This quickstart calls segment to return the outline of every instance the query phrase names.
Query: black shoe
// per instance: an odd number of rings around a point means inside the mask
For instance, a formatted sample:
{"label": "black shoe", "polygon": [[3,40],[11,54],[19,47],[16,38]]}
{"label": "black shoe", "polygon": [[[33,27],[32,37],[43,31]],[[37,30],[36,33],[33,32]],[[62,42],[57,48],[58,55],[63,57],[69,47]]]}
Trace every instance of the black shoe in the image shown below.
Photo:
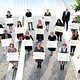
{"label": "black shoe", "polygon": [[78,70],[78,73],[80,73],[80,70]]}
{"label": "black shoe", "polygon": [[33,27],[32,30],[34,30]]}
{"label": "black shoe", "polygon": [[64,70],[64,65],[60,65],[60,70]]}
{"label": "black shoe", "polygon": [[71,52],[70,55],[73,56],[74,56],[74,53]]}
{"label": "black shoe", "polygon": [[29,31],[31,30],[29,29],[28,29]]}

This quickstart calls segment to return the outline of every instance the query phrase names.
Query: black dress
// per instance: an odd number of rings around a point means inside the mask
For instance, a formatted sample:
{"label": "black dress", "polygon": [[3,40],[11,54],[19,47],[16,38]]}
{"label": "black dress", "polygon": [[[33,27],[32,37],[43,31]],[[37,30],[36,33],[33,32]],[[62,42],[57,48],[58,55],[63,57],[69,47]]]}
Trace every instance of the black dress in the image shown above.
{"label": "black dress", "polygon": [[[52,38],[49,34],[48,39],[50,41],[55,41],[56,39],[56,37],[55,34]],[[53,51],[57,50],[55,49],[57,48],[48,48],[48,50]],[[55,45],[55,44],[54,43],[54,45]]]}
{"label": "black dress", "polygon": [[[25,46],[25,50],[29,50],[28,51],[32,50],[32,46]],[[32,39],[33,40],[32,36],[30,35],[31,36],[27,36],[23,39],[29,40]]]}
{"label": "black dress", "polygon": [[[55,31],[55,33],[59,41],[59,36],[61,41],[62,39],[62,37],[63,33],[61,32]],[[63,27],[63,24],[61,22],[60,26],[57,22],[55,25],[59,27],[59,26],[62,27]]]}
{"label": "black dress", "polygon": [[[42,34],[37,34],[36,38],[39,42],[40,41],[44,40],[44,35]],[[38,29],[42,29],[42,26],[37,26]]]}

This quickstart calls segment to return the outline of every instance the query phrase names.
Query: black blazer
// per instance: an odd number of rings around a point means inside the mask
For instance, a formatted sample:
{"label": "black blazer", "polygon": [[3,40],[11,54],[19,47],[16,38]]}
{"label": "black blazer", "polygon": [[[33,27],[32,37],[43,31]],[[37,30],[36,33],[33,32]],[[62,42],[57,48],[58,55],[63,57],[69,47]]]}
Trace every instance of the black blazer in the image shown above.
{"label": "black blazer", "polygon": [[70,12],[67,12],[67,15],[66,12],[67,11],[64,11],[62,16],[62,20],[65,21],[69,21],[70,19]]}
{"label": "black blazer", "polygon": [[56,39],[56,37],[55,34],[52,38],[49,34],[48,39],[48,40],[53,41],[57,40]]}
{"label": "black blazer", "polygon": [[26,17],[31,17],[32,15],[32,13],[31,12],[27,12],[26,15]]}

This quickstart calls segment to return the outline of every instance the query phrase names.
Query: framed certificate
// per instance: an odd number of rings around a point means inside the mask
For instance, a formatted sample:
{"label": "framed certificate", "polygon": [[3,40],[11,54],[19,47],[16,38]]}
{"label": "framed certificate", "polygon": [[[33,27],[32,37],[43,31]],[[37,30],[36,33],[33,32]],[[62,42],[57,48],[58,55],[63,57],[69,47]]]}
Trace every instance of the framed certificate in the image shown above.
{"label": "framed certificate", "polygon": [[14,23],[13,20],[13,18],[5,18],[5,24],[10,24]]}
{"label": "framed certificate", "polygon": [[0,34],[3,34],[4,33],[4,29],[2,28],[0,28]]}
{"label": "framed certificate", "polygon": [[44,34],[44,29],[36,29],[35,32],[37,34]]}
{"label": "framed certificate", "polygon": [[57,41],[47,41],[47,48],[57,48]]}
{"label": "framed certificate", "polygon": [[44,20],[50,22],[51,20],[51,16],[46,16],[45,15]]}
{"label": "framed certificate", "polygon": [[43,52],[33,52],[33,59],[45,59],[45,53]]}
{"label": "framed certificate", "polygon": [[55,31],[59,32],[63,32],[64,28],[65,27],[57,26],[55,27]]}
{"label": "framed certificate", "polygon": [[25,20],[26,18],[26,22],[33,22],[33,18],[31,17],[26,17]]}
{"label": "framed certificate", "polygon": [[16,53],[7,53],[6,57],[7,55],[7,61],[18,61],[19,59],[19,53],[15,52]]}
{"label": "framed certificate", "polygon": [[25,31],[24,27],[18,27],[20,28],[15,28],[15,30],[16,34],[25,33],[26,29]]}
{"label": "framed certificate", "polygon": [[79,28],[80,24],[78,23],[72,23],[71,25],[71,29],[78,29],[79,31]]}
{"label": "framed certificate", "polygon": [[9,45],[12,41],[11,37],[10,39],[2,39],[1,41],[2,47],[4,47],[9,46]]}
{"label": "framed certificate", "polygon": [[70,54],[68,53],[58,53],[58,61],[69,61],[70,58]]}
{"label": "framed certificate", "polygon": [[78,40],[70,40],[70,44],[71,46],[75,46],[80,43],[80,41]]}
{"label": "framed certificate", "polygon": [[24,47],[25,46],[33,46],[33,42],[30,38],[30,40],[23,40]]}

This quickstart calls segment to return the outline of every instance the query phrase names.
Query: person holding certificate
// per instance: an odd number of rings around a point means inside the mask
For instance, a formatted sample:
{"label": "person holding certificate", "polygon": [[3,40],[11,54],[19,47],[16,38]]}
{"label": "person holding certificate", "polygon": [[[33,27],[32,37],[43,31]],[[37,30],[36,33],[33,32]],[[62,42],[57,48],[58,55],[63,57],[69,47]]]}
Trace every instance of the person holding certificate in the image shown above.
{"label": "person holding certificate", "polygon": [[[26,31],[24,37],[25,40],[30,40],[30,39],[34,41],[33,37],[30,35],[29,31]],[[32,46],[25,46],[25,50],[29,52],[27,53],[30,54],[31,49],[32,51]]]}
{"label": "person holding certificate", "polygon": [[[44,52],[44,48],[43,48],[41,43],[38,43],[36,47],[35,48],[34,52]],[[43,61],[43,59],[36,59],[35,61],[38,63],[37,68],[41,68],[40,69],[42,68],[41,64]]]}
{"label": "person holding certificate", "polygon": [[[58,41],[62,41],[62,37],[63,33],[61,32],[55,31],[56,36],[57,34],[57,39]],[[58,26],[63,27],[63,24],[60,19],[58,19],[55,25],[56,26],[57,26],[60,27]]]}
{"label": "person holding certificate", "polygon": [[[32,16],[32,14],[28,8],[27,11],[25,15],[27,18],[33,17]],[[32,29],[32,31],[33,29],[34,31],[32,22],[28,22],[28,27],[30,31],[30,24]]]}
{"label": "person holding certificate", "polygon": [[[60,53],[66,54],[67,52],[68,54],[67,44],[64,43],[62,46],[61,50],[60,48]],[[60,61],[60,70],[64,70],[64,66],[66,62],[67,61]]]}
{"label": "person holding certificate", "polygon": [[[44,35],[42,34],[37,34],[36,39],[41,42],[43,39],[44,41]],[[37,29],[43,29],[43,25],[41,20],[38,20]]]}
{"label": "person holding certificate", "polygon": [[[49,30],[49,26],[50,22],[49,21],[45,21],[46,28],[47,32]],[[49,9],[47,9],[44,15],[45,16],[49,16],[47,17],[51,16],[51,12],[50,14]]]}
{"label": "person holding certificate", "polygon": [[[77,17],[74,17],[72,21],[72,23],[76,23],[74,24],[78,23]],[[71,29],[72,32],[78,29]]]}
{"label": "person holding certificate", "polygon": [[[20,21],[17,21],[17,28],[22,27],[22,25]],[[20,39],[18,38],[23,37],[23,33],[19,33],[18,35],[17,33],[17,38]]]}
{"label": "person holding certificate", "polygon": [[[7,19],[12,18],[12,15],[10,11],[7,11],[6,19],[7,18],[9,18]],[[12,29],[13,23],[9,23],[7,24],[9,27],[10,33],[12,33]]]}
{"label": "person holding certificate", "polygon": [[[17,51],[15,47],[14,49],[14,44],[12,43],[11,42],[8,49],[8,53],[12,53]],[[13,64],[13,65],[12,69],[16,69],[17,71],[18,61],[11,61],[9,62]]]}
{"label": "person holding certificate", "polygon": [[[72,31],[72,36],[70,40],[79,40],[79,38],[78,31],[74,31],[73,33]],[[72,55],[73,57],[75,50],[76,46],[71,46],[70,55]]]}
{"label": "person holding certificate", "polygon": [[[50,36],[49,34],[48,39],[50,41],[56,41],[56,35],[55,37],[54,32],[50,32]],[[57,50],[55,49],[57,48],[49,48],[47,49],[51,51],[51,55],[50,53],[51,57],[53,55],[53,51]],[[55,44],[54,43],[54,45],[55,45]]]}

